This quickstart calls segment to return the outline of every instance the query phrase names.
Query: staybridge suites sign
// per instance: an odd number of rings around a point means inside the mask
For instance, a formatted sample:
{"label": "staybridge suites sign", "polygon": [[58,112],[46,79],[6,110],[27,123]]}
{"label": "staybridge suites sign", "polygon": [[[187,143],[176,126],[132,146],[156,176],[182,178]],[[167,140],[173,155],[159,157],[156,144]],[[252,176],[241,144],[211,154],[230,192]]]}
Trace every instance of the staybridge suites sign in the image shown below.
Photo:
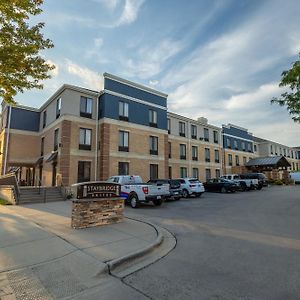
{"label": "staybridge suites sign", "polygon": [[86,183],[82,183],[76,184],[77,188],[77,199],[86,199],[97,198],[109,198],[120,197],[121,191],[121,187],[120,185],[115,183],[101,182],[84,182]]}

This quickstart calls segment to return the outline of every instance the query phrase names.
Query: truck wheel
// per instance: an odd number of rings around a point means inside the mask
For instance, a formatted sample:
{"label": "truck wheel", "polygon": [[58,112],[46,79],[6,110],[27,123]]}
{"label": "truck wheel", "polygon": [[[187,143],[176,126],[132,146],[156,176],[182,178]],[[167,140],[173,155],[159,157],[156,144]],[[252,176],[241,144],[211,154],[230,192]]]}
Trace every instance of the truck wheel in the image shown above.
{"label": "truck wheel", "polygon": [[240,182],[241,189],[244,193],[247,189],[247,186],[245,182],[241,181],[243,182]]}
{"label": "truck wheel", "polygon": [[188,198],[189,194],[187,190],[185,188],[182,192],[182,196],[185,198]]}
{"label": "truck wheel", "polygon": [[139,201],[138,196],[136,194],[132,194],[129,199],[130,205],[132,208],[138,208],[140,204]]}
{"label": "truck wheel", "polygon": [[196,197],[201,197],[202,193],[198,193],[197,192]]}
{"label": "truck wheel", "polygon": [[156,206],[160,206],[162,203],[162,199],[155,199],[157,200],[153,200],[154,205]]}

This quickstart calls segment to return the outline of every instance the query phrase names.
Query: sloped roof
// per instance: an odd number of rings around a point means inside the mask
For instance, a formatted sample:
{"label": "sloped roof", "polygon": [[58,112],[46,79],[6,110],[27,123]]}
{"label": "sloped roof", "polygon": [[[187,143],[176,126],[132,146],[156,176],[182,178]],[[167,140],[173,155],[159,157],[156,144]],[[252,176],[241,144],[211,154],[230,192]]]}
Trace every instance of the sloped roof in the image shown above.
{"label": "sloped roof", "polygon": [[288,167],[292,166],[290,164],[284,156],[273,156],[269,157],[262,157],[256,158],[249,160],[246,164],[246,166],[250,167],[251,166],[264,166],[283,167]]}

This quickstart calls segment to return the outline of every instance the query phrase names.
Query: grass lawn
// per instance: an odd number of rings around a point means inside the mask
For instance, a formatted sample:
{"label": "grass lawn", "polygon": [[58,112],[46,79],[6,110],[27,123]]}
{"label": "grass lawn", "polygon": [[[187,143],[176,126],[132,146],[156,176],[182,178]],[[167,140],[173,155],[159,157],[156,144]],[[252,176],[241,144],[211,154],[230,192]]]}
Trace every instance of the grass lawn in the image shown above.
{"label": "grass lawn", "polygon": [[6,200],[2,199],[0,199],[0,205],[11,205],[11,203]]}

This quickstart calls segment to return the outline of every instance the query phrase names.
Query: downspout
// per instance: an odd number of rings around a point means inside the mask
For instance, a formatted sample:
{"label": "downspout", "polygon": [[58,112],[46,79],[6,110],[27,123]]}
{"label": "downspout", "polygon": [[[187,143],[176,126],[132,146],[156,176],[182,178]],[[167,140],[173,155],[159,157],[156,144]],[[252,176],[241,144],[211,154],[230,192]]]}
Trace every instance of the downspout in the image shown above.
{"label": "downspout", "polygon": [[94,179],[95,181],[97,180],[98,166],[98,137],[99,115],[99,105],[100,97],[101,93],[98,93],[96,105],[96,130],[95,147],[95,165],[94,169],[95,169],[94,175]]}
{"label": "downspout", "polygon": [[4,164],[4,169],[3,173],[4,175],[6,174],[7,164],[8,147],[9,139],[10,130],[11,116],[11,107],[9,104],[8,109],[9,110],[8,117],[8,124],[7,128],[6,143],[5,155]]}

